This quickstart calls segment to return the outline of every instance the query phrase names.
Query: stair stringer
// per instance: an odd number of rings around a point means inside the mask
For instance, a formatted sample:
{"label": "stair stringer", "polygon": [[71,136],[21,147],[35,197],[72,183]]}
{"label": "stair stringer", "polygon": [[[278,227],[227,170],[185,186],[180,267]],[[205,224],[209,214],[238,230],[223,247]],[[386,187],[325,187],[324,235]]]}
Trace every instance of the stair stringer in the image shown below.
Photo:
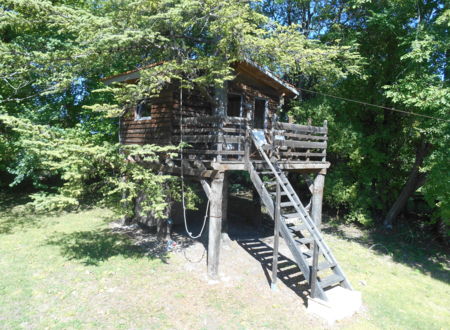
{"label": "stair stringer", "polygon": [[[277,162],[269,159],[269,158],[263,149],[255,139],[254,135],[250,134],[254,144],[265,161],[276,181],[284,191],[298,214],[301,221],[312,237],[319,248],[319,253],[321,253],[332,267],[333,273],[338,275],[343,278],[339,285],[349,290],[353,290],[345,275],[339,265],[328,246],[324,241],[322,236],[315,223],[306,210],[286,176],[281,170]],[[280,229],[281,233],[293,255],[298,265],[309,284],[311,284],[310,273],[311,269],[290,233],[284,217],[281,215],[280,220],[281,224]],[[247,165],[250,176],[264,204],[268,209],[271,216],[274,218],[274,203],[252,163],[248,161]],[[317,282],[317,293],[322,300],[327,300],[326,293],[318,280]]]}
{"label": "stair stringer", "polygon": [[[281,216],[280,219],[280,233],[282,237],[285,241],[297,264],[308,283],[310,284],[310,267],[307,261],[300,250],[297,248],[297,244],[294,239],[290,234],[289,229],[286,223],[285,218]],[[248,170],[252,181],[255,187],[259,194],[264,205],[267,209],[273,220],[274,218],[274,203],[269,192],[268,192],[261,179],[258,175],[252,163],[248,163]],[[327,300],[326,296],[323,289],[318,285],[318,294],[321,299]]]}

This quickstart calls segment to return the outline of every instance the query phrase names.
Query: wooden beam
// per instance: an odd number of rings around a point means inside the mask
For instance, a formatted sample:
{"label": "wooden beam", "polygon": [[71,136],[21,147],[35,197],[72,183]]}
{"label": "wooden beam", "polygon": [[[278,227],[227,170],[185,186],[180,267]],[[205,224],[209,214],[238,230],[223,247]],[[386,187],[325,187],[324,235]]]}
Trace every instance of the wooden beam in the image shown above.
{"label": "wooden beam", "polygon": [[312,142],[304,141],[284,140],[275,140],[273,145],[280,146],[284,146],[294,148],[300,148],[309,149],[307,148],[316,149],[326,149],[327,147],[327,143],[325,142]]}
{"label": "wooden beam", "polygon": [[272,289],[276,288],[277,279],[278,261],[279,236],[280,232],[280,211],[281,195],[281,191],[279,183],[277,183],[276,187],[275,214],[274,219],[275,223],[274,234],[274,246],[273,251],[272,274],[272,281],[271,285]]}
{"label": "wooden beam", "polygon": [[200,182],[203,188],[208,199],[210,199],[211,191],[211,190],[210,186],[206,180],[202,179],[201,181],[200,179]]}
{"label": "wooden beam", "polygon": [[212,180],[211,184],[210,203],[209,233],[208,238],[208,275],[210,279],[217,280],[219,277],[218,273],[221,242],[222,220],[222,204],[223,186],[224,172],[219,172]]}
{"label": "wooden beam", "polygon": [[325,173],[322,171],[317,174],[314,180],[313,187],[312,205],[311,216],[315,223],[319,230],[322,220],[322,209],[323,193],[324,187]]}
{"label": "wooden beam", "polygon": [[231,239],[229,237],[228,234],[228,200],[229,176],[229,172],[224,172],[224,178],[222,192],[222,241],[227,242]]}

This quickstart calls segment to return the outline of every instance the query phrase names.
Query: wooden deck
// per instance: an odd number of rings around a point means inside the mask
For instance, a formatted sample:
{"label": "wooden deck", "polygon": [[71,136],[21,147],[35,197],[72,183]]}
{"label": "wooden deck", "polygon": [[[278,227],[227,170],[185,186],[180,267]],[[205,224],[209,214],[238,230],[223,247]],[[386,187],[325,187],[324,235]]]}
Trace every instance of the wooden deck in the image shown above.
{"label": "wooden deck", "polygon": [[[247,165],[250,160],[258,166],[259,161],[263,167],[265,162],[259,160],[260,156],[250,138],[251,123],[246,118],[237,117],[202,116],[184,118],[182,122],[182,130],[179,126],[174,129],[171,142],[176,145],[182,141],[187,145],[183,150],[183,154],[159,167],[161,171],[177,174],[181,172],[181,165],[185,175],[204,177],[211,177],[217,172],[232,170],[247,170]],[[288,171],[317,172],[328,168],[330,164],[326,161],[327,135],[328,130],[326,122],[321,126],[301,125],[279,122],[275,122],[271,127],[261,131],[260,135],[264,137],[266,143],[263,147],[270,156],[275,158],[283,169]]]}

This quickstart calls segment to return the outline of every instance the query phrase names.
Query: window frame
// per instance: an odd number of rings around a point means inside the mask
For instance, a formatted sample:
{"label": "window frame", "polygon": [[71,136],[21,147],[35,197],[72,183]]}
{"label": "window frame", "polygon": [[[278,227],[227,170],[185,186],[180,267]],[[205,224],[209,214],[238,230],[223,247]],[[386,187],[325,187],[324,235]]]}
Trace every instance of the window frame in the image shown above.
{"label": "window frame", "polygon": [[228,107],[229,101],[228,103],[229,96],[239,96],[240,98],[239,116],[237,117],[241,118],[243,117],[243,111],[244,113],[243,104],[243,94],[239,93],[227,93],[227,103],[226,116],[229,117],[235,117],[237,116],[229,116],[228,113]]}
{"label": "window frame", "polygon": [[[152,118],[151,103],[149,99],[142,99],[141,101],[140,99],[135,107],[135,121],[147,120],[151,120]],[[144,103],[148,105],[149,107],[150,116],[141,116],[141,115],[139,111],[139,106],[143,103]]]}

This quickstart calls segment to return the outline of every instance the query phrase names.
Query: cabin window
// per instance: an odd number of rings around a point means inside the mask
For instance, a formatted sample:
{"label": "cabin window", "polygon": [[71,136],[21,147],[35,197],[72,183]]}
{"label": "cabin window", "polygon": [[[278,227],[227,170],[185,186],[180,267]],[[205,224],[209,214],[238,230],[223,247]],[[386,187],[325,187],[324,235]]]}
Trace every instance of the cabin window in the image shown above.
{"label": "cabin window", "polygon": [[267,105],[267,100],[263,99],[255,99],[254,118],[254,128],[260,129],[264,129],[265,125],[265,121]]}
{"label": "cabin window", "polygon": [[147,100],[143,100],[139,102],[136,108],[136,114],[135,119],[138,120],[147,120],[151,119],[151,103]]}
{"label": "cabin window", "polygon": [[236,117],[242,117],[242,96],[238,94],[229,94],[228,97],[227,112],[227,116]]}

